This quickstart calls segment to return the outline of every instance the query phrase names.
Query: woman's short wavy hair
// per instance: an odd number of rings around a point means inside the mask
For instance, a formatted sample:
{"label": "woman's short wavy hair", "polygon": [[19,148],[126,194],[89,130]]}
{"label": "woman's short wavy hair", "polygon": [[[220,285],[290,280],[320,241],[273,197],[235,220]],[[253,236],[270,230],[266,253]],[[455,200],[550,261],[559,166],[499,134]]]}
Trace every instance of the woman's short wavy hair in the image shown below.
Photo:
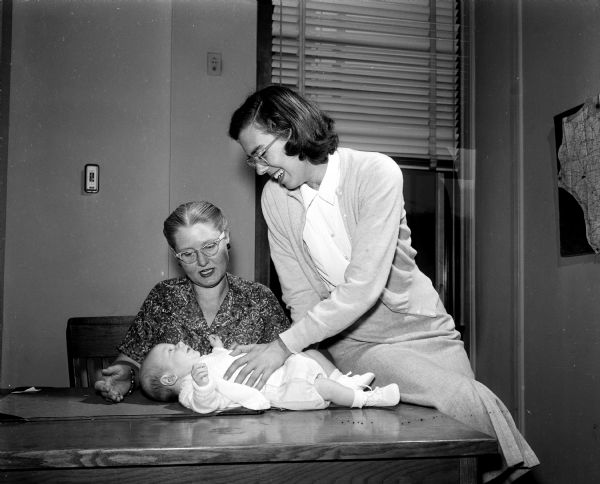
{"label": "woman's short wavy hair", "polygon": [[241,106],[233,114],[230,122],[229,136],[237,142],[241,131],[252,124],[256,124],[261,130],[287,140],[285,147],[285,153],[289,156],[298,156],[300,160],[306,159],[315,165],[328,162],[328,155],[334,153],[338,146],[338,137],[334,128],[334,120],[318,108],[314,103],[287,87],[273,85],[260,90],[249,96]]}
{"label": "woman's short wavy hair", "polygon": [[179,205],[169,216],[164,222],[163,227],[163,233],[167,241],[171,248],[176,249],[175,238],[175,234],[180,227],[190,227],[199,223],[210,224],[214,226],[217,230],[221,232],[229,230],[229,222],[220,209],[213,204],[207,201],[190,201]]}

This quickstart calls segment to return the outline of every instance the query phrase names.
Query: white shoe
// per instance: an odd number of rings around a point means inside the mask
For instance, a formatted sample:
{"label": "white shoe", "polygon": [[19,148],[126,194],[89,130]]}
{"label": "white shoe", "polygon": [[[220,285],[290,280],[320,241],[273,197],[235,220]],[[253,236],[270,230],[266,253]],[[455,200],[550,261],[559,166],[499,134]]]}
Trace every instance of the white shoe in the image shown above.
{"label": "white shoe", "polygon": [[398,404],[400,400],[400,394],[398,384],[393,383],[383,387],[376,387],[374,390],[365,392],[366,399],[363,406],[394,406]]}
{"label": "white shoe", "polygon": [[368,372],[361,375],[353,375],[349,372],[348,374],[339,376],[334,380],[342,385],[355,390],[363,390],[369,387],[370,383],[372,382],[375,377],[374,373]]}

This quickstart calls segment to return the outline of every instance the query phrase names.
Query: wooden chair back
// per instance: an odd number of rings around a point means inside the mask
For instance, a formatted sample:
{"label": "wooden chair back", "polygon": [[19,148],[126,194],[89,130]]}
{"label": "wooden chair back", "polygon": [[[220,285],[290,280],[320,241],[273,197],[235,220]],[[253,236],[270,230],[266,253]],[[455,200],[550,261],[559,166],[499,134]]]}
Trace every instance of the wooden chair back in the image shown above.
{"label": "wooden chair back", "polygon": [[95,382],[101,377],[101,370],[109,366],[118,354],[117,347],[121,342],[135,316],[104,316],[100,317],[76,317],[68,319],[66,334],[70,387],[93,387]]}

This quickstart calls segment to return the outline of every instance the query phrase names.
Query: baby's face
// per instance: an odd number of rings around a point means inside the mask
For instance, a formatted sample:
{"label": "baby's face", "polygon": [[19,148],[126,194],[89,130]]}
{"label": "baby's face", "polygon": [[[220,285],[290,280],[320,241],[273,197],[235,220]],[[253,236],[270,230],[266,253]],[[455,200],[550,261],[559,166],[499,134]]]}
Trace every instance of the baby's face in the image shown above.
{"label": "baby's face", "polygon": [[192,368],[193,364],[197,362],[201,356],[199,352],[194,350],[182,342],[176,344],[162,343],[155,346],[148,354],[146,358],[151,360],[154,362],[159,362],[163,365],[166,365],[174,369],[182,374],[190,373]]}

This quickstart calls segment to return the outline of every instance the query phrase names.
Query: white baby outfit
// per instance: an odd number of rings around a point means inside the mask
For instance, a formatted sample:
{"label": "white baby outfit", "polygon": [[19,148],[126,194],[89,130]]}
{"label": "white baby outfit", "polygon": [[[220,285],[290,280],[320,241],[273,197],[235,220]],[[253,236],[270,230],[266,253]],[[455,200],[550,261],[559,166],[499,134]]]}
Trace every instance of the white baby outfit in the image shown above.
{"label": "white baby outfit", "polygon": [[224,348],[214,348],[210,354],[202,356],[200,360],[208,365],[209,383],[202,387],[194,381],[190,374],[182,379],[179,403],[199,413],[207,413],[242,406],[256,411],[274,407],[292,410],[326,409],[330,402],[324,400],[315,389],[314,384],[317,377],[326,377],[325,371],[316,361],[301,354],[295,354],[289,357],[282,366],[270,376],[262,390],[234,382],[237,373],[229,380],[222,379],[224,374],[236,357],[229,355],[230,351]]}

